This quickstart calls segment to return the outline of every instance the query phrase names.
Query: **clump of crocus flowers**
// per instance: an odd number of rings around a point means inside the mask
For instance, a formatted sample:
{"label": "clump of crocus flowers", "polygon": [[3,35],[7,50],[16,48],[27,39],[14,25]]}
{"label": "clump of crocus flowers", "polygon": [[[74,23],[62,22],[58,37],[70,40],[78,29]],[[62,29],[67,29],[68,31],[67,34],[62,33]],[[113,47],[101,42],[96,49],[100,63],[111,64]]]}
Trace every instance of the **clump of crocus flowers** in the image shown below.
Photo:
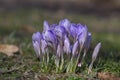
{"label": "clump of crocus flowers", "polygon": [[[76,68],[79,67],[81,67],[83,65],[83,61],[90,46],[91,40],[91,34],[88,30],[87,26],[79,23],[78,24],[72,23],[67,19],[64,19],[60,21],[59,24],[54,24],[50,25],[47,21],[44,21],[43,26],[43,32],[37,32],[32,35],[32,42],[37,58],[39,58],[40,62],[43,66],[44,63],[44,67],[49,67],[50,62],[52,57],[54,56],[54,62],[56,70],[56,72],[61,72],[65,71],[69,73],[73,73],[76,72]],[[101,43],[98,43],[95,48],[92,55],[92,60],[90,65],[89,66],[88,71],[91,71],[93,64],[98,54],[99,50],[101,46]],[[79,56],[83,55],[82,56],[82,57]]]}

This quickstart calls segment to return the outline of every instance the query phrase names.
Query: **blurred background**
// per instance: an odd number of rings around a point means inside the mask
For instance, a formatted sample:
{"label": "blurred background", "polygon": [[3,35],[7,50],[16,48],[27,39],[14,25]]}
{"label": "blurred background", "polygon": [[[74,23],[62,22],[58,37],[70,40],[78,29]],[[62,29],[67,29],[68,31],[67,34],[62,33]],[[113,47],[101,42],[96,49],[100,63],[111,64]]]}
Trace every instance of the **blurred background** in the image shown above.
{"label": "blurred background", "polygon": [[[86,24],[88,27],[90,32],[92,32],[93,36],[93,44],[95,44],[100,41],[102,44],[103,45],[102,50],[103,54],[106,53],[120,53],[119,46],[120,48],[120,41],[119,43],[120,37],[120,0],[0,0],[0,43],[13,43],[18,45],[22,43],[21,39],[26,38],[28,39],[28,43],[31,43],[31,37],[34,32],[38,31],[42,31],[43,23],[44,20],[47,20],[51,23],[49,24],[58,23],[61,19],[68,18],[71,22],[80,23],[84,25]],[[116,56],[119,56],[120,58],[120,54]],[[18,43],[17,41],[18,38]]]}
{"label": "blurred background", "polygon": [[28,29],[29,32],[29,28],[32,30],[36,29],[36,27],[42,27],[42,23],[45,19],[49,21],[52,25],[53,22],[57,22],[61,19],[67,18],[71,20],[73,22],[80,22],[80,23],[88,25],[90,31],[96,32],[113,33],[111,34],[117,33],[117,35],[120,31],[119,27],[120,23],[119,25],[120,14],[119,16],[120,10],[120,1],[118,0],[48,0],[50,1],[46,0],[0,0],[0,30],[5,29],[9,32],[7,33],[11,32],[11,29],[9,29],[13,27],[15,28],[19,28],[18,30],[22,29],[20,28]]}

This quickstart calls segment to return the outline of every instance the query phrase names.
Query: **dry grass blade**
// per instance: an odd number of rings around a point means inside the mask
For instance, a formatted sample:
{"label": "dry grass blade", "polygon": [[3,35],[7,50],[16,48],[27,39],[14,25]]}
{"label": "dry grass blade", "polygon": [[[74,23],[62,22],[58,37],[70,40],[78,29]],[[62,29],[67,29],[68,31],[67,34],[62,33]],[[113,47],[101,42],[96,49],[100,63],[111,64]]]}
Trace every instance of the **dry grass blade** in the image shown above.
{"label": "dry grass blade", "polygon": [[19,69],[24,67],[26,65],[22,65],[22,66],[15,68],[8,70],[4,71],[0,71],[0,74],[11,73],[11,72],[19,70]]}
{"label": "dry grass blade", "polygon": [[99,72],[97,75],[99,79],[104,80],[120,80],[120,77],[114,75],[110,73],[103,72]]}

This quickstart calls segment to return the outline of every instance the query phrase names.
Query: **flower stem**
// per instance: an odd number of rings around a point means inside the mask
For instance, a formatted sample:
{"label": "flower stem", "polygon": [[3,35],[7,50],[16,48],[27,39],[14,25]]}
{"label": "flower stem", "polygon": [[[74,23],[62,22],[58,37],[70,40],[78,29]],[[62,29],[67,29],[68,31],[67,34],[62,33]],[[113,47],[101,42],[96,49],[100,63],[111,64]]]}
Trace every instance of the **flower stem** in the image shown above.
{"label": "flower stem", "polygon": [[79,51],[77,59],[74,65],[73,64],[72,72],[76,73],[75,72],[76,68],[79,60],[82,49],[81,47],[80,50],[81,51]]}
{"label": "flower stem", "polygon": [[59,63],[60,59],[57,55],[55,60],[56,70],[57,74],[59,71]]}
{"label": "flower stem", "polygon": [[61,60],[60,71],[64,70],[63,69],[64,61],[63,53],[61,56]]}

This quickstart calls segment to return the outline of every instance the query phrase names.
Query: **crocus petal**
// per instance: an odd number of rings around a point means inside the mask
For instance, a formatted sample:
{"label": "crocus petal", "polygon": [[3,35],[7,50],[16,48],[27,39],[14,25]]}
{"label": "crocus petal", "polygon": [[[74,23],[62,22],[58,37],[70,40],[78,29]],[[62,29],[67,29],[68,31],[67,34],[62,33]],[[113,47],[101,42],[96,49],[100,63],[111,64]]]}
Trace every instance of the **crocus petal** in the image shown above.
{"label": "crocus petal", "polygon": [[66,34],[65,28],[62,26],[57,26],[54,31],[55,31],[56,36],[62,39],[63,39],[65,34]]}
{"label": "crocus petal", "polygon": [[68,54],[71,53],[70,44],[70,42],[68,38],[67,37],[66,35],[64,42],[64,52]]}
{"label": "crocus petal", "polygon": [[48,31],[45,31],[44,36],[45,40],[51,42],[55,42],[55,37],[54,33],[50,30],[46,30]]}
{"label": "crocus petal", "polygon": [[77,54],[78,52],[78,48],[79,46],[78,41],[76,41],[73,46],[72,53],[73,56]]}
{"label": "crocus petal", "polygon": [[51,26],[50,24],[50,29],[53,30],[59,25],[56,24],[52,24]]}
{"label": "crocus petal", "polygon": [[49,23],[45,20],[43,24],[43,32],[44,32],[50,29]]}
{"label": "crocus petal", "polygon": [[101,43],[98,43],[95,48],[92,55],[92,60],[95,60],[97,56],[101,46]]}
{"label": "crocus petal", "polygon": [[84,45],[84,46],[86,50],[88,50],[92,39],[91,33],[89,31]]}
{"label": "crocus petal", "polygon": [[33,34],[32,37],[32,41],[35,52],[37,57],[41,56],[40,55],[40,40],[42,39],[42,35],[38,32],[37,32]]}
{"label": "crocus petal", "polygon": [[81,49],[82,48],[86,40],[88,31],[87,32],[87,27],[85,26],[81,34],[79,34],[78,38]]}
{"label": "crocus petal", "polygon": [[64,19],[60,21],[59,24],[59,25],[64,27],[68,33],[69,31],[70,25],[70,21],[68,19]]}
{"label": "crocus petal", "polygon": [[48,30],[43,34],[44,38],[47,42],[48,43],[52,44],[51,48],[52,46],[54,50],[56,50],[57,44],[57,39],[53,31],[52,30]]}
{"label": "crocus petal", "polygon": [[41,41],[41,49],[43,54],[45,54],[47,50],[47,43],[43,38]]}
{"label": "crocus petal", "polygon": [[62,53],[62,49],[60,44],[58,44],[57,49],[57,56],[60,57]]}
{"label": "crocus petal", "polygon": [[73,23],[72,23],[70,27],[69,33],[73,38],[75,41],[77,37],[77,35],[78,31],[77,33],[78,28],[77,30],[77,25]]}
{"label": "crocus petal", "polygon": [[82,32],[83,32],[84,27],[85,26],[79,23],[77,25],[78,30],[77,28],[77,31],[78,35]]}
{"label": "crocus petal", "polygon": [[42,38],[42,36],[40,32],[35,32],[37,33],[33,33],[32,37],[32,41],[38,41],[39,44],[40,42],[40,41]]}
{"label": "crocus petal", "polygon": [[38,42],[37,41],[33,41],[33,47],[35,51],[37,58],[41,57],[40,56],[40,46]]}

